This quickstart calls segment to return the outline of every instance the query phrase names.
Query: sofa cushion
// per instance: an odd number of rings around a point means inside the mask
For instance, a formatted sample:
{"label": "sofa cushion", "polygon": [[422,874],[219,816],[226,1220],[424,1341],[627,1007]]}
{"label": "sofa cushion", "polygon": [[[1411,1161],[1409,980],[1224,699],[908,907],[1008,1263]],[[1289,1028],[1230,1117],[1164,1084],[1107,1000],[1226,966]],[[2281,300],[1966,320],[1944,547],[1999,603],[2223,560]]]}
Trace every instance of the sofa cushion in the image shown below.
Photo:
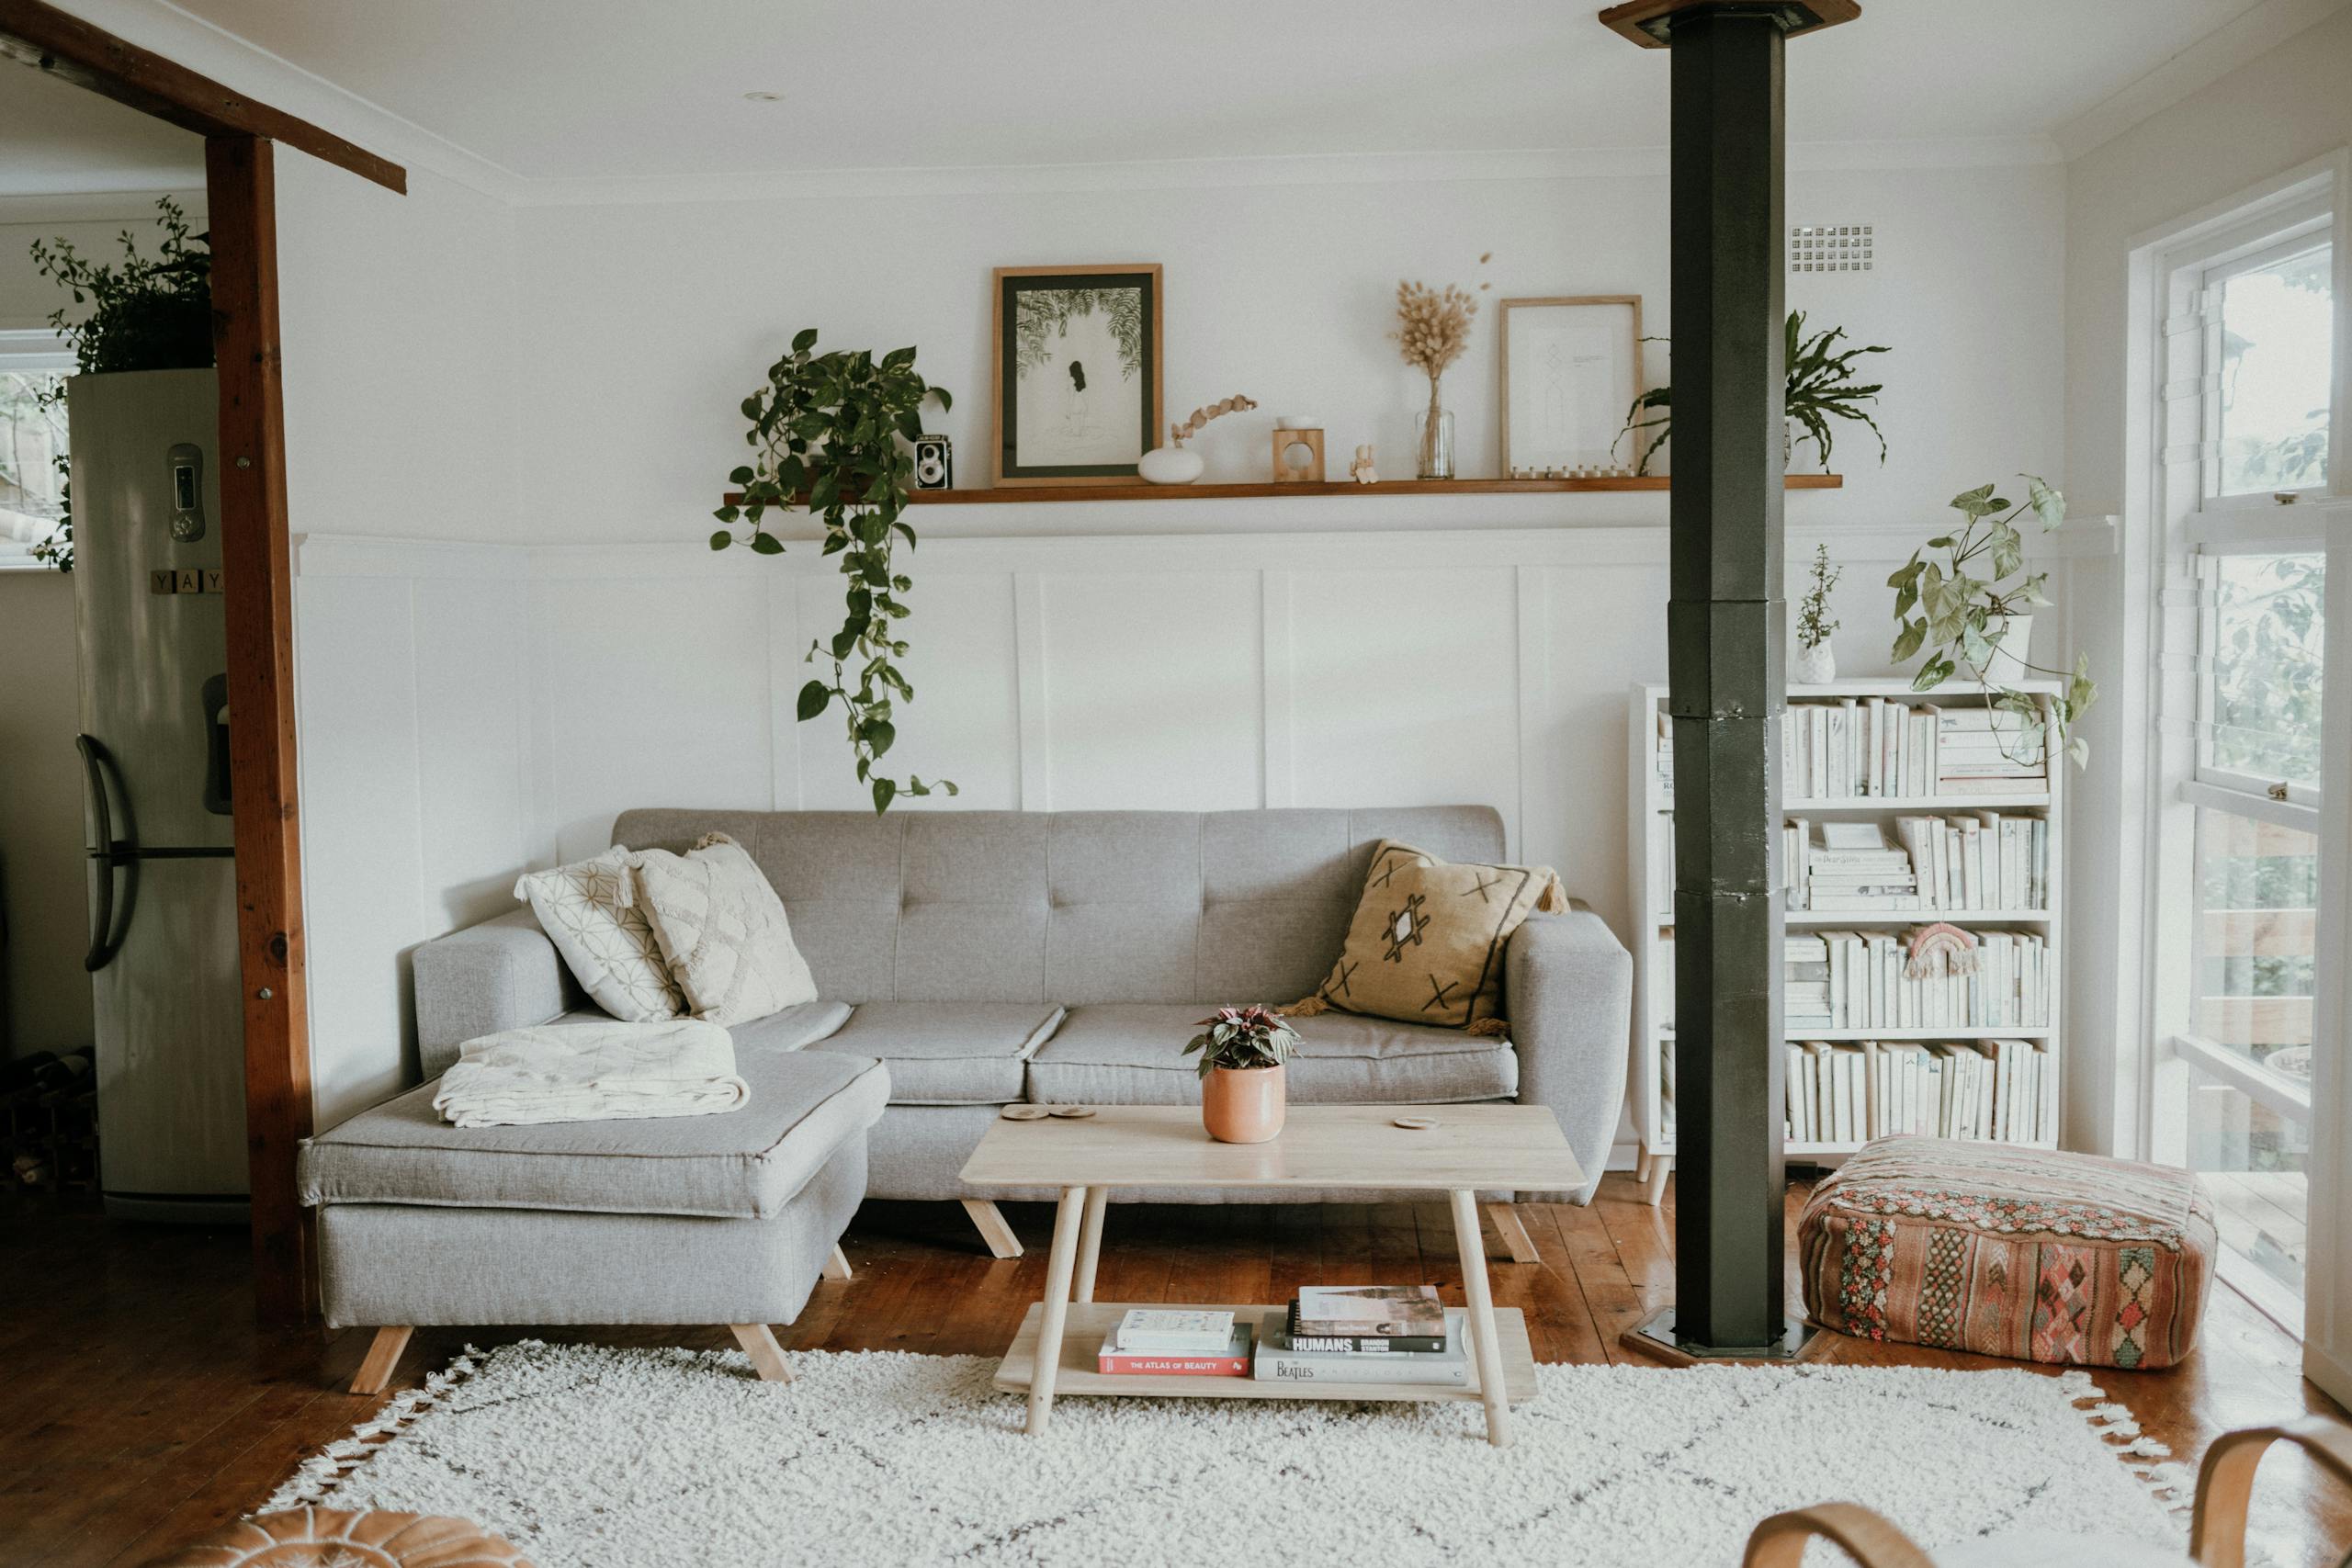
{"label": "sofa cushion", "polygon": [[514,886],[514,897],[527,901],[543,930],[582,987],[609,1015],[626,1021],[647,1021],[678,1017],[686,1011],[684,998],[674,980],[643,908],[631,897],[629,881],[634,855],[617,846],[592,859],[523,876]]}
{"label": "sofa cushion", "polygon": [[720,1115],[461,1129],[445,1124],[432,1107],[438,1082],[427,1083],[306,1142],[299,1163],[302,1201],[311,1205],[353,1202],[764,1218],[775,1217],[844,1142],[864,1136],[889,1100],[889,1073],[875,1061],[831,1053],[753,1048],[738,1051],[738,1068],[752,1091],[743,1108]]}
{"label": "sofa cushion", "polygon": [[847,1023],[815,1049],[881,1060],[890,1067],[893,1104],[936,1105],[1004,1104],[1023,1099],[1025,1060],[1060,1022],[1064,1010],[1056,1004],[964,1002],[880,1002],[861,1003]]}
{"label": "sofa cushion", "polygon": [[816,999],[818,992],[807,964],[794,944],[786,907],[746,850],[724,834],[713,833],[683,857],[659,848],[637,853],[634,867],[635,887],[673,976],[697,1018],[729,1025]]}
{"label": "sofa cushion", "polygon": [[[1442,1103],[1505,1099],[1517,1092],[1518,1068],[1515,1053],[1507,1040],[1332,1011],[1291,1021],[1300,1038],[1287,1069],[1288,1095],[1298,1103]],[[1075,1007],[1027,1064],[1029,1099],[1044,1103],[1171,1104],[1199,1101],[1196,1059],[1180,1054],[1215,1004],[1104,1004]]]}
{"label": "sofa cushion", "polygon": [[1290,1010],[1296,1013],[1317,1013],[1327,1008],[1435,1026],[1467,1028],[1498,1017],[1501,1010],[1505,951],[1509,939],[1532,911],[1566,909],[1566,896],[1550,867],[1447,863],[1409,845],[1388,840],[1376,848],[1341,952],[1315,995]]}

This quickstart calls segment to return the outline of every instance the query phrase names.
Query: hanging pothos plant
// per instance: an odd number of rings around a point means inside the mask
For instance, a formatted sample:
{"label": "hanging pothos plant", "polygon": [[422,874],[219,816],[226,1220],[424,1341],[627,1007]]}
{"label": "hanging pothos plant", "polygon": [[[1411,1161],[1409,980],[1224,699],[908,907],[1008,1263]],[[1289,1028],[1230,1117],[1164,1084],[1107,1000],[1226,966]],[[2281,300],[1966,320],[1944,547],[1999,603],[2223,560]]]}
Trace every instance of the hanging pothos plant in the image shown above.
{"label": "hanging pothos plant", "polygon": [[917,536],[902,520],[914,464],[899,437],[911,441],[922,433],[921,405],[933,397],[944,411],[953,400],[945,389],[930,386],[913,369],[917,350],[910,345],[876,358],[867,351],[813,354],[819,332],[812,327],[795,335],[790,352],[769,367],[765,385],[741,404],[756,457],[729,474],[741,495],[715,512],[723,526],[709,536],[714,551],[738,544],[737,524],[750,525],[741,540],[758,555],[781,554],[785,544],[762,521],[767,510],[805,507],[824,521],[823,554],[840,556],[846,584],[844,621],[828,643],[812,641],[807,661],[831,663],[831,680],[810,679],[797,696],[797,718],[805,723],[841,704],[859,779],[869,787],[877,815],[898,796],[958,793],[953,782],[909,776],[903,785],[875,769],[895,742],[894,701],[911,701],[914,693],[897,665],[910,646],[894,634],[894,623],[907,615],[911,579],[893,570],[894,533],[913,547]]}

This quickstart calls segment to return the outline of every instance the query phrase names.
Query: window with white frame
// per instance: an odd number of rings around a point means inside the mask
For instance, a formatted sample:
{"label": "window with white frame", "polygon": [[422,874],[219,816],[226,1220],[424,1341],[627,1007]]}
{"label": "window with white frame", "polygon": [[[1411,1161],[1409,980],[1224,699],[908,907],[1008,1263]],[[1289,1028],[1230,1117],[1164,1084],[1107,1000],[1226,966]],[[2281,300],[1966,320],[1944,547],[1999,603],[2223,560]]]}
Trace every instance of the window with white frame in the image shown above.
{"label": "window with white frame", "polygon": [[2153,1098],[2154,1148],[2202,1173],[2216,1197],[2226,1272],[2255,1293],[2287,1298],[2301,1294],[2305,1254],[2320,839],[2321,710],[2325,640],[2324,529],[2335,370],[2333,222],[2322,203],[2276,207],[2171,261],[2164,362],[2162,490],[2168,540],[2163,635],[2166,652],[2156,874],[2160,961],[2153,966],[2154,1017],[2171,1049]]}
{"label": "window with white frame", "polygon": [[73,366],[72,355],[51,333],[0,331],[0,568],[42,565],[34,549],[49,539],[67,510],[66,488],[67,427],[62,385]]}

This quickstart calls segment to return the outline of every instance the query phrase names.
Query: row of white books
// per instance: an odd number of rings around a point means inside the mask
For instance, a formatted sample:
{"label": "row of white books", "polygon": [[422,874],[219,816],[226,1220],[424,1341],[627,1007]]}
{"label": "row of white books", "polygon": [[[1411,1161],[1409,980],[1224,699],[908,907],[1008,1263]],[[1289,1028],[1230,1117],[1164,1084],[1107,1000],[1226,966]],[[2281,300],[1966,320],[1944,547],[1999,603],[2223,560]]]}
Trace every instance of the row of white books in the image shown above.
{"label": "row of white books", "polygon": [[1880,697],[1790,703],[1781,718],[1782,792],[1788,798],[1906,797],[2010,793],[2039,788],[2046,779],[2046,757],[2039,719],[1973,703],[1913,706]]}
{"label": "row of white books", "polygon": [[1856,1143],[1895,1133],[2018,1143],[2046,1142],[2056,1131],[2050,1120],[2051,1054],[2041,1043],[2012,1038],[1946,1043],[1871,1042],[1857,1043],[1794,1042],[1786,1045],[1786,1137],[1792,1143]]}
{"label": "row of white books", "polygon": [[1905,932],[1887,931],[1826,931],[1790,933],[1784,940],[1784,1017],[1790,1033],[1810,1029],[2036,1029],[2049,1026],[2052,989],[2047,943],[2037,934],[2002,930],[1965,931],[1939,925]]}
{"label": "row of white books", "polygon": [[1802,817],[1788,818],[1783,829],[1783,872],[1788,908],[1798,910],[1905,911],[1943,909],[2038,910],[2047,907],[2048,822],[2041,818],[1985,811],[1961,816],[1902,816],[1894,820],[1903,843],[1890,844],[1881,825],[1873,822],[1812,822]]}

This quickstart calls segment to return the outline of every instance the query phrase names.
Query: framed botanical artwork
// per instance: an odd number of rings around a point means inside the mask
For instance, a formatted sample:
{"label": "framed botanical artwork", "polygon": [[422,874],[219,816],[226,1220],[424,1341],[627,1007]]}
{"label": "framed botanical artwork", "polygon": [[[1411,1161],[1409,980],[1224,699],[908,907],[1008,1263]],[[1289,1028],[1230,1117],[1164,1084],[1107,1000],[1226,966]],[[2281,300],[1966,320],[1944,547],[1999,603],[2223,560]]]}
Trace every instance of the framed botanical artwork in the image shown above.
{"label": "framed botanical artwork", "polygon": [[1157,264],[999,268],[995,273],[995,482],[1001,486],[1101,483],[1136,478],[1137,462],[1161,435],[1161,267]]}
{"label": "framed botanical artwork", "polygon": [[1614,455],[1628,411],[1641,390],[1639,295],[1504,299],[1501,303],[1500,337],[1503,473],[1514,477],[1558,470],[1603,469],[1631,461]]}

